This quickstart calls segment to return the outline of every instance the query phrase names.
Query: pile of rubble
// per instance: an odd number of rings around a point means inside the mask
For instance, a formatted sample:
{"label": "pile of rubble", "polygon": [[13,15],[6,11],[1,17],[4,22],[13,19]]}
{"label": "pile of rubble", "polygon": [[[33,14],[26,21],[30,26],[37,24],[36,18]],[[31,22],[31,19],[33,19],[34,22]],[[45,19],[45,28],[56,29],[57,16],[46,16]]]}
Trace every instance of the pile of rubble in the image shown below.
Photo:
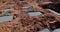
{"label": "pile of rubble", "polygon": [[[60,28],[60,13],[59,9],[60,11],[59,7],[60,3],[58,1],[60,0],[53,1],[55,0],[51,1],[53,0],[1,0],[0,5],[0,17],[11,16],[12,16],[11,20],[6,21],[2,22],[4,21],[0,22],[0,32],[36,32],[41,30],[45,28],[47,28],[52,31],[55,29]],[[56,2],[56,3],[55,4],[55,2]],[[13,18],[13,19],[12,20],[12,18]]]}

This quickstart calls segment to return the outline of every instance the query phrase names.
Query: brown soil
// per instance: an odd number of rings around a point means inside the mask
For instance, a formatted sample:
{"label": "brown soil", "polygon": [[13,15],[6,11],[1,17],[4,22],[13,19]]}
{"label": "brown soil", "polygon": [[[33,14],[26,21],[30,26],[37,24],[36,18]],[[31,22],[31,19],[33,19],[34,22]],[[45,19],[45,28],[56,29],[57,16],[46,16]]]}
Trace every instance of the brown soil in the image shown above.
{"label": "brown soil", "polygon": [[[60,16],[59,15],[57,15],[49,11],[49,10],[43,8],[44,5],[47,5],[48,6],[49,4],[52,5],[54,3],[49,0],[46,0],[46,1],[42,0],[41,1],[39,0],[39,1],[34,1],[34,0],[6,0],[6,1],[3,1],[1,0],[1,2],[0,2],[0,11],[1,11],[0,16],[2,16],[3,15],[3,12],[1,10],[3,10],[9,7],[11,7],[15,9],[13,11],[11,11],[10,15],[14,15],[14,19],[12,21],[7,21],[7,22],[0,23],[0,32],[35,32],[45,28],[52,29],[52,30],[57,28],[60,28],[59,24],[60,25]],[[35,9],[37,10],[33,12],[37,12],[38,11],[38,12],[42,12],[42,14],[38,16],[34,16],[34,17],[29,16],[27,13],[29,13],[30,11],[26,10],[21,7],[24,7],[24,6],[32,6]],[[14,1],[15,3],[12,4],[12,3],[10,3],[11,2]],[[59,8],[57,8],[57,11]],[[52,3],[52,4],[51,3]],[[53,5],[54,6],[54,5]],[[49,8],[49,7],[48,7]],[[56,9],[56,8],[55,9]],[[32,11],[31,11],[32,12]],[[58,26],[59,26],[59,27]]]}

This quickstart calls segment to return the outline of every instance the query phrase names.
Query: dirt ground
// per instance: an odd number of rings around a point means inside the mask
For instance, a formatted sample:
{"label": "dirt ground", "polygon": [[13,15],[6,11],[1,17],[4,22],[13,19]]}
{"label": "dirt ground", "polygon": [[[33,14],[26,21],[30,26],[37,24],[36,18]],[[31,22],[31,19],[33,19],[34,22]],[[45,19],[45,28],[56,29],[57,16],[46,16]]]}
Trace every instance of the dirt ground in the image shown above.
{"label": "dirt ground", "polygon": [[[7,16],[7,15],[4,14],[4,10],[5,12],[7,8],[8,9],[13,8],[15,10],[8,11],[9,15],[8,16],[13,16],[13,20],[0,23],[0,32],[36,32],[41,30],[45,28],[47,28],[51,30],[53,30],[59,28],[60,28],[60,14],[59,16],[60,12],[59,10],[60,10],[59,6],[60,4],[59,2],[60,0],[54,0],[56,1],[52,0],[0,0],[0,16]],[[29,14],[27,14],[31,12],[40,12],[42,14],[35,16],[29,16]],[[50,10],[54,11],[56,12],[51,12]],[[56,14],[57,13],[59,14]]]}

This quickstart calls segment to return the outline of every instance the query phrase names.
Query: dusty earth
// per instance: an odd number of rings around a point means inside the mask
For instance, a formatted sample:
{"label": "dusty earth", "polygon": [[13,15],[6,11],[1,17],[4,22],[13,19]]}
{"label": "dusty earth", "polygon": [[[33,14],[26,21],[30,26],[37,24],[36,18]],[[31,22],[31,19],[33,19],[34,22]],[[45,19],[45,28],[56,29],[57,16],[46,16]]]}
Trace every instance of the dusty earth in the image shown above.
{"label": "dusty earth", "polygon": [[[55,29],[60,28],[60,11],[59,11],[60,9],[59,8],[60,3],[59,3],[60,0],[56,0],[56,1],[53,0],[53,1],[52,0],[0,0],[0,17],[3,17],[3,16],[13,16],[13,19],[11,21],[0,22],[0,32],[36,32],[48,27],[47,28],[52,31],[55,30]],[[34,12],[40,12],[40,14],[39,13],[36,13],[36,14]],[[6,9],[8,9],[7,11]],[[33,15],[32,17],[31,15]],[[9,10],[10,9],[10,10]],[[53,12],[52,12],[53,11]],[[31,12],[32,12],[32,13]],[[35,14],[35,15],[34,14]]]}

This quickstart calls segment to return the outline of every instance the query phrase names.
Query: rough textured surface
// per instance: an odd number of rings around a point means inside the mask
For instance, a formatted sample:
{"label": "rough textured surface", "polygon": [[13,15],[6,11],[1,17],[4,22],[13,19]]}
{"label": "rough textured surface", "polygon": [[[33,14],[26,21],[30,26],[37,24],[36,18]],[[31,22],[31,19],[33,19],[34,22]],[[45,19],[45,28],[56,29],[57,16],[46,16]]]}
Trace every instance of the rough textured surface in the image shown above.
{"label": "rough textured surface", "polygon": [[[9,8],[13,8],[15,9],[8,12],[10,14],[7,16],[11,16],[10,15],[14,16],[13,19],[13,20],[1,23],[0,24],[0,32],[36,32],[45,28],[47,28],[51,30],[53,30],[57,28],[60,28],[60,15],[58,15],[54,13],[50,12],[52,11],[46,10],[49,8],[45,9],[43,9],[45,8],[40,5],[44,5],[42,6],[46,5],[46,2],[48,7],[48,4],[52,3],[55,4],[52,2],[47,0],[47,1],[42,0],[44,1],[40,0],[42,1],[38,0],[40,1],[34,0],[9,0],[3,1],[1,0],[0,5],[0,16],[6,16],[8,15],[5,15],[4,11],[2,11],[8,8],[9,10]],[[35,17],[32,16],[32,17],[28,15],[29,12],[39,12],[43,13],[37,16],[33,16]],[[31,10],[31,11],[27,9],[22,8],[26,6],[30,6],[34,8]],[[14,3],[11,3],[12,2]],[[29,7],[29,9],[30,9],[30,8]],[[57,7],[57,9],[58,9],[58,8]],[[33,11],[33,10],[34,10],[35,11]]]}

